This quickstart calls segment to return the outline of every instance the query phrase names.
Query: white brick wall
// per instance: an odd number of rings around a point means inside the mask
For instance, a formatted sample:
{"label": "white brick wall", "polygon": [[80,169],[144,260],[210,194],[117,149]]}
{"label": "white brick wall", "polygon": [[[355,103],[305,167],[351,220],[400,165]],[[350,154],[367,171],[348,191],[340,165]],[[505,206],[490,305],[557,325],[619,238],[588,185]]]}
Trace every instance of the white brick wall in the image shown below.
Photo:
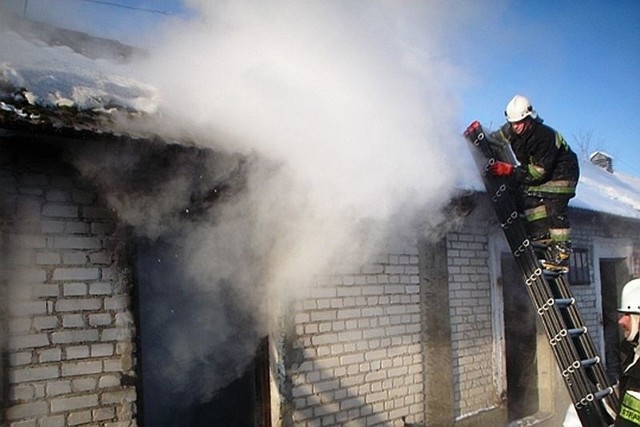
{"label": "white brick wall", "polygon": [[[600,308],[597,303],[600,299],[595,288],[595,268],[591,263],[591,261],[598,262],[598,260],[593,260],[594,246],[594,240],[599,238],[610,239],[618,238],[627,241],[631,241],[636,252],[640,251],[640,228],[632,226],[626,227],[611,227],[611,220],[604,220],[594,221],[587,217],[587,221],[581,217],[569,217],[572,221],[572,241],[573,247],[587,249],[590,255],[590,270],[591,286],[572,286],[571,290],[577,301],[581,315],[587,326],[592,338],[597,345],[604,339],[600,333],[601,321]],[[640,271],[633,271],[640,268],[638,261],[632,261],[632,269],[629,273],[635,277],[640,277]]]}
{"label": "white brick wall", "polygon": [[401,417],[406,416],[408,421],[419,421],[423,419],[424,404],[420,334],[420,321],[418,259],[417,246],[412,245],[397,253],[382,255],[376,262],[362,267],[359,272],[317,278],[316,285],[310,289],[307,297],[298,303],[295,319],[298,346],[304,356],[303,360],[293,365],[290,374],[293,384],[292,392],[294,408],[293,420],[296,426],[347,426],[402,425]]}
{"label": "white brick wall", "polygon": [[493,338],[494,334],[492,322],[491,287],[488,264],[489,259],[488,248],[488,227],[483,222],[475,221],[466,223],[462,231],[447,234],[447,249],[449,280],[449,288],[453,358],[455,410],[456,417],[463,416],[494,407],[499,398],[494,377],[495,370],[493,352]]}
{"label": "white brick wall", "polygon": [[117,239],[117,226],[109,211],[97,203],[98,196],[71,172],[54,161],[47,161],[16,172],[0,162],[0,171],[8,217],[4,231],[8,246],[3,250],[4,284],[9,298],[8,311],[8,366],[3,367],[8,374],[9,386],[5,426],[70,426],[84,424],[112,426],[135,426],[135,387],[121,385],[122,375],[134,375],[132,360],[134,327],[130,310],[129,284],[117,283],[118,257],[108,239]]}
{"label": "white brick wall", "polygon": [[[495,377],[497,370],[493,363],[494,332],[492,325],[491,287],[489,274],[488,231],[502,232],[496,224],[487,224],[476,211],[468,219],[460,230],[447,235],[447,246],[449,281],[450,311],[451,315],[456,418],[465,418],[502,404],[496,385],[504,379]],[[621,239],[632,240],[636,253],[640,250],[640,232],[631,232],[632,228],[616,225],[610,220],[600,218],[596,220],[589,216],[578,217],[575,213],[570,215],[573,230],[572,234],[573,246],[594,250],[594,238]],[[576,297],[580,312],[597,346],[602,339],[599,329],[600,308],[597,303],[599,299],[593,282],[594,266],[591,265],[592,284],[588,286],[575,286],[570,289]],[[632,269],[638,268],[634,261]],[[494,218],[491,211],[488,218]]]}

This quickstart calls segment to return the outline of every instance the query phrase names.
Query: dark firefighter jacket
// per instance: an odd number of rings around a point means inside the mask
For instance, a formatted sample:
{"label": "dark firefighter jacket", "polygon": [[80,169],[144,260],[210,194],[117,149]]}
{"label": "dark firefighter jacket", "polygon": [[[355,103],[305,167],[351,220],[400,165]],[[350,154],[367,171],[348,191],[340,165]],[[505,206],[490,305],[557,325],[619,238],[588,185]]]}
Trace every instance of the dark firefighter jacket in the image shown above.
{"label": "dark firefighter jacket", "polygon": [[550,197],[557,196],[570,198],[574,196],[579,174],[579,167],[577,157],[561,134],[538,120],[532,120],[530,128],[521,135],[517,135],[512,131],[510,123],[506,123],[502,128],[494,133],[495,137],[510,144],[511,148],[520,164],[515,170],[515,180],[529,194],[544,197]]}
{"label": "dark firefighter jacket", "polygon": [[623,362],[622,367],[622,372],[619,383],[620,408],[614,425],[617,427],[623,427],[632,426],[636,427],[640,425],[640,399],[637,397],[640,396],[640,360],[635,360],[635,348],[638,344],[637,342],[631,343],[625,340],[621,346],[621,351],[626,357]]}

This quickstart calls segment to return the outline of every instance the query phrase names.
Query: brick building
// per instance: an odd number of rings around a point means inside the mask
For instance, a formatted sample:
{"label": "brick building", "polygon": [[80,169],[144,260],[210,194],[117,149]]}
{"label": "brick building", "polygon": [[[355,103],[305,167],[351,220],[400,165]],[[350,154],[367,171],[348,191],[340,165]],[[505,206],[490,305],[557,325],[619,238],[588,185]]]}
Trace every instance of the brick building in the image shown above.
{"label": "brick building", "polygon": [[[510,251],[484,195],[476,194],[477,206],[459,229],[450,232],[438,243],[421,240],[407,241],[400,252],[387,254],[354,275],[333,276],[303,303],[296,319],[298,336],[308,357],[293,369],[293,396],[295,425],[404,425],[398,420],[405,415],[407,422],[423,422],[427,425],[504,425],[517,420],[560,425],[569,401],[552,353],[533,312]],[[571,281],[583,317],[601,354],[606,354],[608,369],[615,371],[618,362],[614,351],[617,340],[616,306],[620,288],[627,280],[638,275],[640,244],[637,221],[586,210],[572,209],[575,253]],[[605,334],[614,330],[614,339],[606,343]]]}
{"label": "brick building", "polygon": [[[265,297],[258,288],[238,289],[224,279],[214,288],[201,288],[198,283],[211,277],[195,277],[187,261],[202,254],[185,249],[185,235],[212,245],[205,262],[238,273],[249,271],[246,283],[260,283],[259,260],[246,260],[246,252],[225,245],[233,232],[212,243],[200,231],[220,218],[215,211],[233,203],[234,192],[243,187],[246,168],[256,164],[236,158],[226,170],[216,160],[225,154],[185,145],[169,144],[149,136],[139,139],[118,135],[99,116],[5,104],[0,114],[0,239],[2,423],[11,427],[172,425],[323,426],[468,426],[539,422],[557,426],[566,408],[567,396],[545,339],[531,310],[507,245],[484,192],[468,193],[446,208],[457,219],[432,236],[401,223],[374,255],[355,269],[337,265],[309,278],[312,283],[288,305],[268,306],[270,324],[263,323],[263,314],[237,311],[242,299]],[[632,209],[626,213],[576,205],[572,209],[574,252],[570,281],[584,319],[613,376],[616,370],[616,354],[610,350],[618,332],[610,322],[621,285],[632,276],[640,277],[640,214]],[[175,178],[175,166],[189,171],[191,180],[171,189],[172,209],[147,203],[146,197]],[[126,203],[138,203],[144,208],[142,217],[127,217]],[[199,179],[211,172],[217,185],[200,187]],[[604,169],[594,169],[591,176],[616,177]],[[115,186],[126,191],[113,195]]]}
{"label": "brick building", "polygon": [[[355,271],[335,270],[313,278],[313,285],[290,307],[281,309],[279,327],[265,332],[244,372],[207,401],[171,410],[185,420],[186,414],[200,414],[187,424],[197,425],[211,419],[246,425],[433,425],[503,425],[521,419],[557,421],[566,407],[566,394],[549,349],[526,300],[516,298],[523,295],[506,243],[483,194],[478,192],[456,201],[460,224],[435,241],[400,228],[375,257]],[[144,342],[144,312],[163,304],[149,295],[141,259],[161,257],[139,241],[92,179],[83,175],[66,159],[81,146],[91,146],[84,134],[83,140],[57,136],[6,128],[2,134],[2,261],[4,356],[2,364],[4,423],[11,426],[100,425],[113,426],[136,425],[165,413],[153,403],[164,390],[144,381],[154,373],[144,369],[145,354],[164,351]],[[638,220],[585,209],[572,209],[575,251],[571,283],[592,336],[604,355],[607,316],[621,284],[639,273],[640,239]],[[243,405],[223,418],[216,414],[240,396]],[[96,136],[95,146],[133,143]],[[194,151],[146,141],[151,146],[164,147],[175,160],[177,151]],[[170,276],[170,267],[159,276]]]}

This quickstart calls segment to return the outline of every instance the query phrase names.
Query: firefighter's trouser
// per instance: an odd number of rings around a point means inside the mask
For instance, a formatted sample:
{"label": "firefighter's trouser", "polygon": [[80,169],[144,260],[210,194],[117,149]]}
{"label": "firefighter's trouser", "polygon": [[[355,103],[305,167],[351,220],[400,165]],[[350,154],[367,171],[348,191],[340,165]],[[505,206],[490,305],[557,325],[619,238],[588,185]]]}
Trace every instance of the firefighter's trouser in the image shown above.
{"label": "firefighter's trouser", "polygon": [[535,195],[524,194],[522,200],[522,205],[527,222],[530,236],[534,239],[550,239],[556,242],[566,242],[570,241],[570,225],[568,217],[568,204],[571,197],[556,195],[549,197],[542,197]]}

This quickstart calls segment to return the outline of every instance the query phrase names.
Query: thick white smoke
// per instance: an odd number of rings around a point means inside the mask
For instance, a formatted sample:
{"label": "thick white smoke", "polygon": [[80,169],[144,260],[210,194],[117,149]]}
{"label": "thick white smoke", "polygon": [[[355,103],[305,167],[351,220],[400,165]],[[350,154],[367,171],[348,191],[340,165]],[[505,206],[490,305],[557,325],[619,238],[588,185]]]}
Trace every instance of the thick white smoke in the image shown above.
{"label": "thick white smoke", "polygon": [[[168,28],[159,47],[139,66],[140,77],[160,90],[164,132],[187,136],[216,150],[227,150],[266,159],[247,168],[249,177],[242,197],[223,207],[215,224],[199,227],[183,240],[188,273],[214,296],[205,307],[214,311],[227,300],[218,298],[219,284],[233,282],[236,307],[254,317],[255,330],[236,331],[227,323],[211,323],[202,330],[212,336],[194,352],[183,341],[179,326],[174,328],[176,358],[185,366],[200,363],[203,354],[214,353],[212,372],[241,370],[258,338],[267,332],[274,309],[308,285],[313,275],[328,272],[336,261],[355,266],[376,251],[383,251],[389,230],[414,227],[416,218],[433,223],[441,221],[441,210],[456,191],[458,173],[468,168],[460,163],[460,150],[464,150],[456,117],[458,102],[452,90],[460,73],[443,57],[441,31],[448,24],[439,5],[427,2],[192,2],[199,11],[201,20]],[[230,332],[248,351],[228,358]],[[209,392],[229,380],[210,373],[203,376]],[[188,377],[175,374],[171,379],[181,389],[180,379]],[[238,367],[230,369],[229,360],[237,361]]]}
{"label": "thick white smoke", "polygon": [[437,3],[359,2],[198,2],[191,2],[201,13],[199,23],[178,26],[165,33],[165,41],[143,68],[146,80],[159,88],[164,100],[164,112],[180,130],[211,146],[244,152],[255,152],[280,164],[290,182],[269,189],[261,176],[251,194],[257,204],[262,221],[279,223],[291,254],[285,249],[272,267],[273,278],[282,276],[280,265],[300,265],[300,272],[313,273],[312,266],[352,240],[363,220],[383,225],[401,209],[427,208],[423,215],[433,214],[452,196],[458,170],[456,151],[462,149],[456,120],[457,100],[451,89],[459,73],[441,55],[443,15]]}
{"label": "thick white smoke", "polygon": [[[216,288],[218,283],[234,282],[238,308],[256,317],[257,331],[237,331],[237,338],[250,350],[271,322],[268,314],[307,285],[314,274],[327,273],[337,261],[355,267],[375,251],[382,251],[390,230],[414,227],[416,218],[431,224],[442,220],[441,210],[458,188],[457,174],[469,168],[461,162],[463,145],[457,120],[458,102],[452,89],[462,74],[447,60],[442,45],[444,29],[450,23],[445,6],[434,2],[291,2],[193,1],[202,18],[197,23],[179,24],[165,32],[162,43],[139,68],[140,76],[159,89],[165,132],[187,136],[214,149],[250,154],[267,160],[248,169],[249,177],[243,198],[223,208],[222,218],[213,225],[202,226],[184,240],[188,270],[204,288]],[[207,348],[191,354],[184,345],[175,347],[183,360],[196,362],[208,350],[217,353],[216,363],[228,363],[225,337],[228,332],[220,323],[206,326],[212,336]],[[224,385],[224,378],[209,378],[208,386]],[[236,354],[239,365],[248,359]],[[207,308],[215,311],[217,298]],[[185,377],[175,374],[173,382]]]}
{"label": "thick white smoke", "polygon": [[[148,301],[153,323],[147,330],[157,328],[162,352],[150,361],[164,388],[172,390],[190,390],[190,398],[206,399],[243,371],[261,337],[267,333],[278,307],[306,286],[315,274],[328,273],[336,263],[354,267],[383,248],[389,233],[416,231],[415,226],[443,222],[442,209],[458,189],[461,174],[475,173],[463,160],[467,157],[461,133],[455,87],[465,76],[448,60],[446,46],[454,34],[446,30],[465,19],[465,2],[460,2],[454,12],[448,1],[310,2],[288,1],[251,2],[198,0],[190,3],[199,13],[199,21],[174,22],[165,29],[160,43],[127,71],[155,89],[161,98],[153,131],[179,140],[188,139],[226,155],[219,158],[194,155],[203,169],[196,172],[188,157],[176,160],[169,170],[155,167],[144,145],[115,150],[96,151],[92,147],[76,159],[77,166],[100,185],[112,207],[141,235],[168,240],[172,260],[186,277],[172,281],[168,299]],[[237,176],[243,175],[241,191],[215,202],[205,221],[192,221],[174,213],[188,205],[192,194]],[[170,302],[180,301],[188,315],[175,317]],[[153,274],[153,266],[145,265],[140,274]],[[142,181],[146,184],[132,192],[131,184]],[[234,152],[249,158],[242,166]]]}

